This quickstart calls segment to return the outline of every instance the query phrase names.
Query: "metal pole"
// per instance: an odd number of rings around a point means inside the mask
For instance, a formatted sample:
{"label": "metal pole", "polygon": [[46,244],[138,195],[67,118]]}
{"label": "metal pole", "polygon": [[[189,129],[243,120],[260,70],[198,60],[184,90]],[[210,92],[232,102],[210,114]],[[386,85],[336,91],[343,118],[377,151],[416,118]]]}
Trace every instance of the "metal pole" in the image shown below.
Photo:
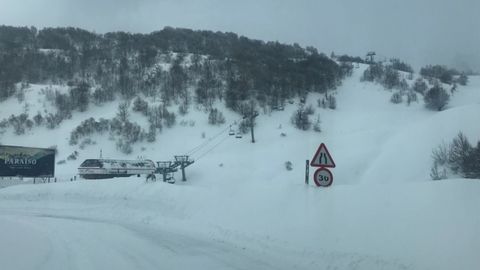
{"label": "metal pole", "polygon": [[181,167],[182,171],[182,181],[187,181],[185,173],[185,168],[183,162]]}
{"label": "metal pole", "polygon": [[253,121],[254,117],[252,115],[250,119],[251,133],[251,137],[252,141],[250,142],[255,143],[254,133],[254,129],[253,124],[254,126]]}
{"label": "metal pole", "polygon": [[309,160],[306,160],[306,164],[305,175],[305,184],[308,185],[309,183]]}

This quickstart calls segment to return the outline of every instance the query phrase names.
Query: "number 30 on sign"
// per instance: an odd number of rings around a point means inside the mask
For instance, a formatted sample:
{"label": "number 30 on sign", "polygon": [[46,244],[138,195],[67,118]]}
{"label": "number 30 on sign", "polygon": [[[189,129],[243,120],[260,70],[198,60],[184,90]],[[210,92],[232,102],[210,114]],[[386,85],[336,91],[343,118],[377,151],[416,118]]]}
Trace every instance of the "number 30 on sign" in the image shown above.
{"label": "number 30 on sign", "polygon": [[333,182],[333,176],[331,172],[328,169],[324,168],[320,168],[316,170],[314,174],[314,181],[317,186],[321,186],[326,187],[330,186]]}

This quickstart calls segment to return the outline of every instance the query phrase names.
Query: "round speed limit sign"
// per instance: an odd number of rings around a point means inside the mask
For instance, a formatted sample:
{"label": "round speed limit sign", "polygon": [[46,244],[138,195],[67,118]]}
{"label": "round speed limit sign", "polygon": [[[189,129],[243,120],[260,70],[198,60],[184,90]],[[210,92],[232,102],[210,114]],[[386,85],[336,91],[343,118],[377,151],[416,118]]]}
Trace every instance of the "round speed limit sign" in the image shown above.
{"label": "round speed limit sign", "polygon": [[316,170],[314,174],[314,181],[317,186],[327,187],[331,185],[333,182],[333,176],[331,172],[328,169],[324,168],[320,168]]}

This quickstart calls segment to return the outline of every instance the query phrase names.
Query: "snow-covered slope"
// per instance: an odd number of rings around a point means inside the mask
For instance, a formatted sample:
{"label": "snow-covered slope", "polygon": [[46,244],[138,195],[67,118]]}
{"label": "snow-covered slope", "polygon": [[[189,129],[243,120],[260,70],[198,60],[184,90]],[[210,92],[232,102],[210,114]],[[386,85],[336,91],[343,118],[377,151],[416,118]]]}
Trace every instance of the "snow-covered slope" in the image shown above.
{"label": "snow-covered slope", "polygon": [[[480,139],[480,125],[476,124],[480,115],[480,78],[470,78],[470,86],[458,88],[446,111],[435,112],[425,109],[422,101],[410,105],[389,103],[391,93],[376,84],[358,82],[364,67],[360,67],[337,91],[337,110],[316,108],[315,116],[320,115],[322,132],[301,131],[291,127],[290,118],[297,106],[289,103],[283,111],[260,115],[255,133],[256,144],[250,143],[248,135],[238,139],[228,135],[228,125],[217,127],[207,126],[207,114],[194,111],[180,118],[177,122],[195,123],[164,130],[155,143],[135,144],[133,158],[141,156],[155,160],[169,160],[178,154],[191,153],[196,162],[187,169],[188,182],[181,182],[177,173],[177,184],[145,183],[144,178],[68,182],[37,185],[21,185],[0,189],[0,240],[0,259],[11,269],[106,269],[164,269],[337,269],[478,269],[480,265],[476,252],[480,249],[479,181],[458,179],[443,181],[430,181],[431,150],[443,141],[449,141],[461,130],[474,142]],[[129,158],[115,151],[113,142],[99,136],[92,137],[98,143],[81,150],[68,144],[69,132],[87,117],[113,117],[118,104],[114,102],[83,113],[76,113],[56,130],[38,129],[20,138],[6,132],[1,139],[4,144],[39,146],[57,145],[61,160],[77,149],[80,153],[78,160],[57,166],[58,178],[65,180],[75,175],[77,166],[86,158],[97,157],[101,148],[104,156],[112,158]],[[304,185],[305,160],[310,159],[321,142],[326,143],[335,161],[334,184],[325,189]],[[27,260],[13,255],[38,249],[42,250]],[[14,99],[1,108],[2,117],[16,106]],[[227,123],[232,123],[240,117],[225,110]],[[316,100],[322,96],[311,94],[307,101],[316,107]],[[293,162],[293,171],[285,170],[285,161]],[[141,122],[143,116],[132,114]]]}

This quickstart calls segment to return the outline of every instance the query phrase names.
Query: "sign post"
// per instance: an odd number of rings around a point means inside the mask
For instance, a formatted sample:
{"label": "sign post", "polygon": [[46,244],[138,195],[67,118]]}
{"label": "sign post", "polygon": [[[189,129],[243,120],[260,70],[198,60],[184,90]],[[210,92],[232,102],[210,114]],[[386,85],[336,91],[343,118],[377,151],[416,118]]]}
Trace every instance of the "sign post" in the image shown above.
{"label": "sign post", "polygon": [[309,182],[309,160],[306,160],[306,167],[305,180],[305,184],[307,184],[308,186]]}
{"label": "sign post", "polygon": [[335,168],[336,166],[334,161],[325,144],[321,143],[313,157],[310,163],[310,166],[315,167],[319,167],[314,174],[314,181],[317,186],[327,187],[333,184],[333,175],[331,171],[326,168]]}

